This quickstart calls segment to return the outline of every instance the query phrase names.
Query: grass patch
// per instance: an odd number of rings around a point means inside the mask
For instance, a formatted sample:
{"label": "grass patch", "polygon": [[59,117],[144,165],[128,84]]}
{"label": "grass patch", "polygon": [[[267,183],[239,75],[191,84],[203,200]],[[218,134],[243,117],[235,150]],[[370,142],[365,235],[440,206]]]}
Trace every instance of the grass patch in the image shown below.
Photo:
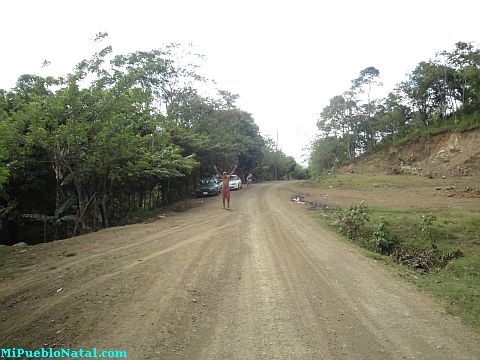
{"label": "grass patch", "polygon": [[[308,187],[329,188],[329,187],[342,188],[371,189],[375,187],[385,188],[404,189],[412,186],[412,177],[408,176],[398,175],[393,178],[390,176],[382,174],[356,174],[353,176],[350,174],[336,174],[326,175],[326,174],[319,178],[309,180],[303,184],[304,187]],[[433,187],[431,179],[424,178],[420,178],[416,179],[416,187],[422,186]],[[418,179],[422,184],[418,184]]]}
{"label": "grass patch", "polygon": [[17,265],[14,260],[12,255],[14,251],[11,247],[2,245],[0,245],[0,278],[9,278],[13,276],[13,275],[16,271],[18,267],[18,263]]}
{"label": "grass patch", "polygon": [[478,262],[467,256],[465,258],[457,259],[449,264],[446,268],[433,270],[426,276],[421,276],[414,280],[417,285],[441,300],[448,312],[453,315],[461,317],[465,322],[478,327],[480,326],[480,292],[479,273],[471,270],[476,266],[478,270]]}
{"label": "grass patch", "polygon": [[438,187],[444,190],[449,186],[453,186],[459,189],[472,186],[472,178],[468,177],[461,177],[444,179],[440,178],[431,179],[423,176],[399,175],[394,176],[381,173],[375,174],[370,173],[360,174],[337,173],[329,175],[323,173],[321,177],[307,180],[298,186],[305,188],[311,187],[324,189],[331,188],[340,188],[366,190],[370,190],[375,188],[379,188],[395,190],[404,190],[411,189],[417,192],[427,190],[430,194]]}
{"label": "grass patch", "polygon": [[142,210],[136,211],[136,212],[129,215],[126,219],[124,223],[127,225],[134,224],[154,219],[158,219],[159,216],[164,214],[166,210],[164,209],[166,208],[154,208],[156,209]]}
{"label": "grass patch", "polygon": [[67,257],[73,257],[77,255],[75,252],[69,251],[64,251],[63,253],[62,251],[62,256]]}
{"label": "grass patch", "polygon": [[4,245],[0,245],[0,265],[2,262],[3,257],[10,253],[11,250],[10,247]]}

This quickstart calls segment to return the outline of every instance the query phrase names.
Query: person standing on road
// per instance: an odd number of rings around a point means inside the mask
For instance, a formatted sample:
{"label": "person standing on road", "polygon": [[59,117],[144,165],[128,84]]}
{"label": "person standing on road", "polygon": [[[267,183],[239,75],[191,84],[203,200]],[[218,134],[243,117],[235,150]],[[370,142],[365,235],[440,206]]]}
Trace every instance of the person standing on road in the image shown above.
{"label": "person standing on road", "polygon": [[250,171],[246,179],[247,181],[247,189],[252,183],[253,175]]}
{"label": "person standing on road", "polygon": [[221,178],[222,184],[222,197],[223,207],[225,210],[225,200],[227,200],[227,209],[230,209],[230,194],[229,181],[231,176],[235,170],[237,166],[237,164],[231,171],[230,170],[228,175],[226,171],[223,171],[222,175],[220,175],[220,173],[217,168],[215,164],[214,167],[215,170],[217,175]]}

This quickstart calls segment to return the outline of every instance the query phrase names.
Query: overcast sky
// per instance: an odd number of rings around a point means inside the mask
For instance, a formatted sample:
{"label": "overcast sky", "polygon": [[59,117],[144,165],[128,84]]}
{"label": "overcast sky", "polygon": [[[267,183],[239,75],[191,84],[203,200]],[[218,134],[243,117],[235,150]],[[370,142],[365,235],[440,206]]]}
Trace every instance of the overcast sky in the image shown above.
{"label": "overcast sky", "polygon": [[[296,0],[290,1],[244,0],[240,1],[178,0],[137,0],[133,1],[113,0],[16,0],[1,3],[0,88],[10,89],[21,74],[60,75],[71,71],[78,61],[89,57],[94,49],[92,39],[96,32],[109,32],[108,42],[116,54],[157,48],[169,42],[192,43],[196,50],[206,56],[201,71],[218,82],[218,87],[240,95],[238,107],[252,114],[262,133],[275,139],[278,133],[279,144],[283,151],[301,161],[304,149],[314,137],[319,114],[333,96],[343,93],[364,67],[373,66],[379,70],[385,93],[391,90],[411,72],[419,62],[433,58],[436,52],[453,49],[456,42],[462,41],[478,43],[480,35],[478,24],[480,0],[408,0],[396,1],[354,0],[318,1]],[[48,69],[40,69],[44,59],[52,62]]]}

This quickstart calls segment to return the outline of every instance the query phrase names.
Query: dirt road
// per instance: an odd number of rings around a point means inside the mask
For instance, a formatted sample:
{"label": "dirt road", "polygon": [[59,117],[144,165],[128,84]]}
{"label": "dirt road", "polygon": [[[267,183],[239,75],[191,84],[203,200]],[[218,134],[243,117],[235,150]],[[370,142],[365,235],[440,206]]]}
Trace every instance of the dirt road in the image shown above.
{"label": "dirt road", "polygon": [[35,349],[48,346],[79,348],[119,349],[127,351],[129,359],[460,359],[480,359],[480,335],[449,316],[426,296],[394,277],[378,263],[321,229],[297,206],[289,200],[291,193],[285,183],[258,185],[232,193],[232,211],[222,210],[220,198],[200,200],[190,210],[148,223],[109,229],[77,238],[12,251],[15,261],[22,264],[22,271],[2,280],[0,287],[0,343],[2,347],[11,346]]}

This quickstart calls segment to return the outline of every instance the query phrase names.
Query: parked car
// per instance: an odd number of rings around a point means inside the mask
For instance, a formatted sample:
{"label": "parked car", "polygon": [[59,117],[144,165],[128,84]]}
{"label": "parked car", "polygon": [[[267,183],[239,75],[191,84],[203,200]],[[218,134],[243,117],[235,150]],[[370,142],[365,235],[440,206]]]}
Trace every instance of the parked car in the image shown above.
{"label": "parked car", "polygon": [[208,177],[210,178],[205,178],[201,179],[197,185],[196,190],[195,192],[197,196],[205,196],[214,195],[214,196],[218,195],[221,189],[221,181],[218,179],[214,177]]}
{"label": "parked car", "polygon": [[242,181],[238,175],[231,175],[230,177],[229,184],[229,188],[232,190],[238,189],[236,190],[238,190],[242,188]]}

